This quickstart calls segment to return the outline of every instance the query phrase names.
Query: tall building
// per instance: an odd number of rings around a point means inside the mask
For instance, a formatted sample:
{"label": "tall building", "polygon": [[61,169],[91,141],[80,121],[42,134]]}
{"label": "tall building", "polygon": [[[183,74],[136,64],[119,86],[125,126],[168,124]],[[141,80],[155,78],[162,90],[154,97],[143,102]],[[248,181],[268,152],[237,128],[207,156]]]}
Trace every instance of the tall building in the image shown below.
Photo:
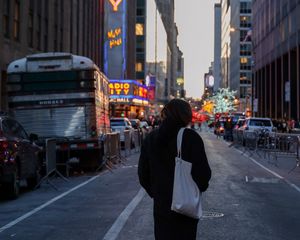
{"label": "tall building", "polygon": [[214,56],[213,71],[214,83],[213,90],[216,91],[220,88],[221,82],[221,4],[215,4],[214,9]]}
{"label": "tall building", "polygon": [[[156,77],[155,88],[155,101],[158,103],[163,103],[165,100],[165,82],[167,71],[165,62],[162,61],[157,63],[153,62],[148,62],[146,66],[146,70],[148,74]],[[156,75],[155,73],[156,71]]]}
{"label": "tall building", "polygon": [[254,91],[254,111],[257,116],[268,117],[279,119],[300,119],[300,23],[300,1],[292,0],[271,1],[259,0],[253,0],[253,35],[254,71],[253,93]]}
{"label": "tall building", "polygon": [[176,69],[179,51],[178,53],[177,49],[177,42],[178,30],[176,25],[174,21],[174,12],[175,5],[174,0],[155,0],[157,7],[159,12],[165,29],[167,34],[167,78],[165,83],[166,95],[166,99],[169,99],[172,95],[172,97],[176,96],[176,87],[177,71]]}
{"label": "tall building", "polygon": [[240,102],[239,109],[241,111],[249,111],[251,107],[252,81],[252,50],[251,35],[252,11],[251,13],[252,5],[252,0],[221,0],[221,6],[222,10],[221,17],[221,72],[222,78],[220,87],[231,88],[229,89],[237,91],[237,96]]}
{"label": "tall building", "polygon": [[145,80],[146,38],[146,0],[118,0],[120,1],[104,0],[104,29],[105,35],[103,47],[104,57],[104,72],[110,80],[110,93],[111,115],[118,117],[123,116],[133,118],[144,118],[148,105],[148,90],[144,84]]}
{"label": "tall building", "polygon": [[176,76],[176,92],[175,97],[178,98],[185,98],[184,80],[184,60],[182,51],[177,46],[177,53],[178,58],[177,59]]}
{"label": "tall building", "polygon": [[66,52],[85,56],[91,58],[102,70],[103,56],[102,52],[103,32],[103,0],[91,0],[87,1],[75,0],[70,1],[54,0],[29,0],[25,1],[15,0],[2,0],[0,3],[0,26],[0,51],[1,55],[0,62],[0,66],[1,74],[0,79],[1,87],[0,106],[3,111],[7,108],[6,91],[6,69],[9,63],[16,59],[21,58],[27,55],[39,52],[51,52],[55,51]]}
{"label": "tall building", "polygon": [[145,79],[146,57],[146,31],[147,33],[146,24],[146,19],[147,7],[146,0],[137,0],[136,15],[135,31],[136,39],[136,62],[135,66],[136,74],[136,79],[141,82],[144,83]]}

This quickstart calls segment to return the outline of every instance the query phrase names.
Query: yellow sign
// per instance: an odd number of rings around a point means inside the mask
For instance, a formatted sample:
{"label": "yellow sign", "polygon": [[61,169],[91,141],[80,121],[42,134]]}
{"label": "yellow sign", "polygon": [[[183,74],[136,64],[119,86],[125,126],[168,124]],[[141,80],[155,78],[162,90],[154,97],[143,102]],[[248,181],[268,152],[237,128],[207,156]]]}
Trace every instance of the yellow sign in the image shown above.
{"label": "yellow sign", "polygon": [[113,95],[128,95],[130,90],[130,84],[128,83],[110,83],[109,86],[110,90],[110,94]]}
{"label": "yellow sign", "polygon": [[121,28],[115,28],[117,29],[113,29],[107,32],[107,36],[109,40],[109,44],[110,48],[112,48],[116,46],[120,46],[122,43],[122,39],[120,35],[122,31]]}
{"label": "yellow sign", "polygon": [[118,9],[119,4],[123,1],[121,0],[110,0],[108,1],[112,4],[113,8],[113,12],[114,10],[115,12],[119,10]]}

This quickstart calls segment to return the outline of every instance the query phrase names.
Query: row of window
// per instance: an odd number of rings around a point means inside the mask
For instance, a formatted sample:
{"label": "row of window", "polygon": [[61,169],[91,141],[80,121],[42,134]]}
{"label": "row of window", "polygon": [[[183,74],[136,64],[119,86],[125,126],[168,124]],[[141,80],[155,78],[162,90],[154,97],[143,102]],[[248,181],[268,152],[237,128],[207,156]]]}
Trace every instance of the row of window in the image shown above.
{"label": "row of window", "polygon": [[[13,19],[13,33],[12,31],[13,36],[12,36],[14,40],[18,41],[20,38],[20,0],[14,0],[13,8],[14,12]],[[3,4],[3,32],[5,37],[8,38],[10,37],[10,27],[9,29],[10,23],[10,6],[11,8],[10,2],[12,1],[8,0],[3,0],[2,4]]]}

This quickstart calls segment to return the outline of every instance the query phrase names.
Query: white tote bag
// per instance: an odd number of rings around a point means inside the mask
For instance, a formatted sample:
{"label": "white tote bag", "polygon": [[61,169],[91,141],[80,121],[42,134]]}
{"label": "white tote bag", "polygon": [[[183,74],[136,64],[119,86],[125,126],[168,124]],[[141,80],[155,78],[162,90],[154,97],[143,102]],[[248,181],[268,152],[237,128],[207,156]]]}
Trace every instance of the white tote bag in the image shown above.
{"label": "white tote bag", "polygon": [[171,210],[176,212],[193,218],[198,219],[202,216],[201,194],[197,185],[192,178],[191,171],[192,163],[185,161],[181,158],[181,146],[183,134],[185,128],[181,128],[178,133],[177,138],[177,150],[178,154],[175,160],[175,168],[174,177],[173,192]]}

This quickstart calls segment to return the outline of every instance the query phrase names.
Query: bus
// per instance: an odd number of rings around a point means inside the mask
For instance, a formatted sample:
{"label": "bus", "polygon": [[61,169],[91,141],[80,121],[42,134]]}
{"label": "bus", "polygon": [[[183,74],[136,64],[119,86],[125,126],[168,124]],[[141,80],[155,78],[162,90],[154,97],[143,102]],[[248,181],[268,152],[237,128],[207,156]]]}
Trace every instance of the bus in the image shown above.
{"label": "bus", "polygon": [[58,149],[68,149],[68,158],[77,158],[83,164],[85,158],[98,155],[93,151],[100,151],[101,147],[99,141],[100,136],[110,131],[109,110],[109,80],[99,69],[91,59],[81,56],[60,52],[53,52],[51,53],[42,53],[30,55],[24,58],[16,60],[10,63],[7,70],[8,76],[7,82],[8,104],[9,110],[12,114],[24,127],[28,132],[37,134],[40,139],[54,138],[57,139]]}

